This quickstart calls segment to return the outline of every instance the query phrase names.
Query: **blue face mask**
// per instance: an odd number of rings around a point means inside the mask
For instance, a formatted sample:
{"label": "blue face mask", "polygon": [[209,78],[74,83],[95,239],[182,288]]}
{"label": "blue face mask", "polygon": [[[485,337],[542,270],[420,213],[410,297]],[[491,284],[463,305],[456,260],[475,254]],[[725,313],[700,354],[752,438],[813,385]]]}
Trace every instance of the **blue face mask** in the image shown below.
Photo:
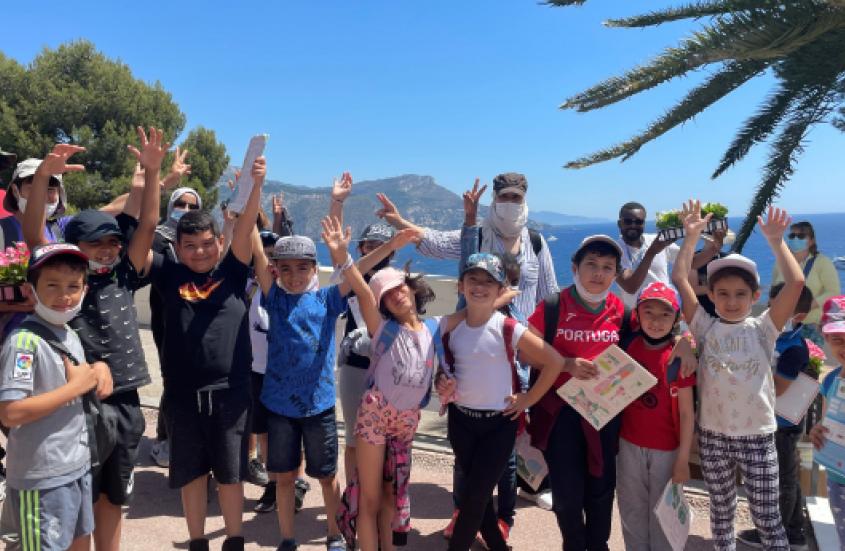
{"label": "blue face mask", "polygon": [[178,222],[181,217],[188,212],[187,210],[175,209],[173,209],[170,214],[170,217],[173,221]]}
{"label": "blue face mask", "polygon": [[801,252],[807,248],[807,238],[788,238],[787,241],[787,245],[791,252]]}

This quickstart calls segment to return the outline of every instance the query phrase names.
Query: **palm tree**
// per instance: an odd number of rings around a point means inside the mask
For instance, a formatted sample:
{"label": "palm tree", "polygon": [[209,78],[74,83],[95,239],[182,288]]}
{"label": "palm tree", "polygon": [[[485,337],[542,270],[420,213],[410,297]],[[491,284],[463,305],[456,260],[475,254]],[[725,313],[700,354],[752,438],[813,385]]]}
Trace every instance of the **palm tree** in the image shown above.
{"label": "palm tree", "polygon": [[[776,76],[776,84],[755,112],[742,124],[711,177],[715,179],[740,160],[759,142],[769,141],[768,159],[747,215],[738,233],[734,249],[740,251],[753,230],[756,218],[774,199],[791,176],[809,130],[818,123],[829,122],[845,132],[845,20],[845,0],[701,0],[696,2],[642,15],[607,21],[605,25],[613,27],[642,28],[685,19],[706,19],[702,27],[646,64],[632,69],[620,76],[608,79],[568,99],[560,108],[586,112],[612,104],[705,66],[716,66],[713,74],[639,134],[621,143],[567,163],[566,168],[579,168],[616,158],[627,160],[644,145],[698,114],[754,77],[770,71]],[[583,4],[585,0],[547,0],[547,4],[558,6]]]}

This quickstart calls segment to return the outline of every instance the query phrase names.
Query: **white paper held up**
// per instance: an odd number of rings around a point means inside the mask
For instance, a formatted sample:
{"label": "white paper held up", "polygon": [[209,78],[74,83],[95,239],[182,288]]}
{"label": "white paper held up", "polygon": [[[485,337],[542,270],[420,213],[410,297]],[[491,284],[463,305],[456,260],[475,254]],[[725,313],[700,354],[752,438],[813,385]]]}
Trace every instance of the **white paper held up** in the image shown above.
{"label": "white paper held up", "polygon": [[517,463],[517,474],[536,492],[549,471],[542,452],[530,444],[530,437],[527,432],[524,432],[517,437],[516,443]]}
{"label": "white paper held up", "polygon": [[692,517],[692,512],[687,501],[681,484],[674,484],[670,479],[659,501],[655,507],[654,512],[667,539],[674,551],[680,551],[684,549],[689,533]]}
{"label": "white paper held up", "polygon": [[228,203],[228,210],[239,214],[243,211],[253,187],[254,181],[251,175],[252,166],[257,158],[263,154],[269,134],[260,134],[253,137],[249,143],[239,177],[236,182],[235,187]]}
{"label": "white paper held up", "polygon": [[616,345],[612,345],[593,360],[598,370],[597,378],[586,380],[572,378],[558,389],[559,396],[577,411],[595,428],[599,430],[617,415],[628,405],[638,398],[657,383],[657,379]]}
{"label": "white paper held up", "polygon": [[794,424],[799,424],[817,395],[819,391],[820,385],[818,381],[804,373],[799,373],[797,378],[793,380],[787,390],[781,395],[776,398],[775,410],[776,414]]}

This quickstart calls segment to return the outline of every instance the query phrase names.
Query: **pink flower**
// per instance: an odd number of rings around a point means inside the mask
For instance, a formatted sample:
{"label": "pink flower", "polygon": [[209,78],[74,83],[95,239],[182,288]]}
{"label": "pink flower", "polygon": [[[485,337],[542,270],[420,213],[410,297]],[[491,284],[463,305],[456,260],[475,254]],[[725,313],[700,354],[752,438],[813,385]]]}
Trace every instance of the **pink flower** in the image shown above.
{"label": "pink flower", "polygon": [[804,339],[808,347],[811,358],[822,360],[822,361],[826,359],[826,356],[822,348],[821,348],[809,339]]}

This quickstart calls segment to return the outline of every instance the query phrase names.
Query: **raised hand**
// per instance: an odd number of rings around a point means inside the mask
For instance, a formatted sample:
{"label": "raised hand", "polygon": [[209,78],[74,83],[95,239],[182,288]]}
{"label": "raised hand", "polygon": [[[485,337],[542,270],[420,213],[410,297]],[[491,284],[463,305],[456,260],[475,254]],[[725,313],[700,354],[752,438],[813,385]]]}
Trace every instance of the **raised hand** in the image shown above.
{"label": "raised hand", "polygon": [[342,253],[347,253],[349,244],[351,240],[351,228],[348,226],[344,232],[340,222],[337,218],[327,216],[321,221],[322,229],[321,235],[323,240],[326,244],[333,259],[337,258],[343,258]]}
{"label": "raised hand", "polygon": [[159,171],[170,144],[163,141],[163,130],[150,127],[148,137],[142,126],[138,126],[137,131],[141,145],[141,150],[131,145],[127,146],[129,150],[136,158],[141,165],[146,170],[152,170]]}
{"label": "raised hand", "polygon": [[263,155],[256,158],[256,159],[251,169],[251,175],[253,179],[255,185],[259,186],[263,185],[266,174],[266,159]]}
{"label": "raised hand", "polygon": [[280,216],[283,212],[283,206],[284,194],[280,192],[280,193],[276,194],[272,196],[272,212],[274,216]]}
{"label": "raised hand", "polygon": [[375,215],[382,219],[383,219],[388,223],[395,227],[401,224],[402,218],[397,208],[384,193],[380,193],[376,195],[377,199],[381,202],[382,208],[377,211]]}
{"label": "raised hand", "polygon": [[83,147],[69,144],[56,144],[51,152],[47,155],[39,166],[36,172],[43,175],[51,176],[55,174],[63,174],[67,172],[77,172],[86,170],[83,164],[67,164],[68,159],[75,154],[87,150]]}
{"label": "raised hand", "polygon": [[690,200],[682,207],[681,218],[684,226],[685,236],[689,237],[691,235],[695,237],[699,236],[706,228],[712,216],[712,212],[703,218],[701,216],[701,205],[699,200]]}
{"label": "raised hand", "polygon": [[791,219],[785,210],[770,206],[768,209],[766,222],[764,222],[761,216],[758,216],[758,224],[762,234],[770,242],[776,242],[781,240],[785,232],[791,226]]}
{"label": "raised hand", "polygon": [[331,199],[342,203],[350,194],[352,190],[352,175],[348,172],[344,172],[339,180],[334,179],[331,194]]}
{"label": "raised hand", "polygon": [[463,193],[463,205],[465,216],[465,220],[464,225],[469,226],[474,226],[477,222],[477,215],[479,202],[487,188],[486,184],[479,189],[479,179],[476,178],[472,189]]}
{"label": "raised hand", "polygon": [[407,228],[402,230],[397,231],[391,239],[390,242],[393,250],[399,250],[411,243],[418,243],[422,237],[419,230],[416,228]]}

